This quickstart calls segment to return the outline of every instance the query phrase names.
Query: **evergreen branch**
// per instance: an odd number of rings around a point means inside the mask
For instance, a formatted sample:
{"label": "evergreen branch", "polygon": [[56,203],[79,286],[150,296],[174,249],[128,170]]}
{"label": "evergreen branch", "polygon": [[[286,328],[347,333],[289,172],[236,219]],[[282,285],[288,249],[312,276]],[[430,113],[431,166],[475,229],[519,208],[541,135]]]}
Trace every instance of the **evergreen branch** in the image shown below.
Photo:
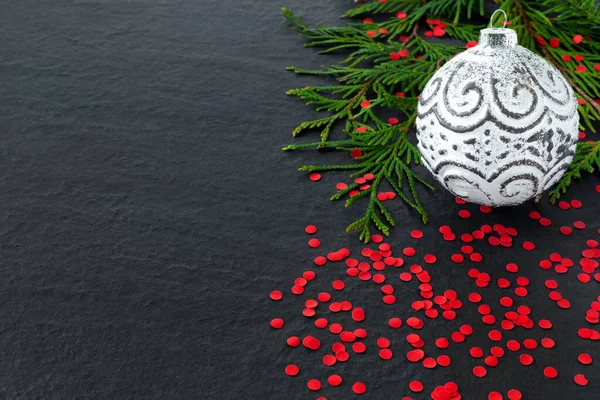
{"label": "evergreen branch", "polygon": [[549,193],[549,198],[551,203],[554,204],[560,196],[566,192],[567,188],[572,182],[573,180],[580,179],[583,172],[592,173],[596,170],[600,170],[600,141],[598,142],[579,142],[577,145],[577,151],[571,164],[556,186]]}
{"label": "evergreen branch", "polygon": [[[419,26],[426,22],[436,36],[445,35],[465,41],[475,40],[481,27],[472,22],[458,23],[461,16],[469,18],[475,13],[484,14],[484,0],[373,0],[346,12],[345,17],[378,14],[390,14],[388,19],[382,22],[365,19],[364,23],[349,23],[344,27],[317,26],[310,28],[289,10],[283,8],[282,13],[300,35],[307,40],[305,47],[319,47],[319,53],[346,52],[347,56],[344,60],[317,70],[289,67],[294,73],[333,78],[338,82],[330,86],[313,86],[291,90],[287,94],[299,97],[317,111],[327,113],[325,117],[301,123],[294,131],[294,136],[306,130],[321,129],[320,141],[286,146],[285,151],[313,148],[345,152],[352,156],[352,161],[334,165],[309,165],[301,167],[300,171],[347,171],[353,180],[369,175],[368,185],[353,183],[331,196],[331,200],[344,200],[347,207],[366,202],[365,214],[347,227],[348,231],[359,230],[361,240],[370,241],[372,225],[387,236],[396,222],[385,205],[386,196],[382,196],[381,185],[387,183],[398,197],[420,214],[424,222],[428,220],[417,187],[421,185],[430,190],[434,188],[419,175],[415,165],[421,164],[420,152],[406,137],[414,128],[420,92],[436,71],[464,48],[444,43],[433,43],[418,34]],[[594,130],[593,122],[600,120],[600,104],[592,99],[600,96],[600,75],[597,71],[600,64],[600,41],[597,36],[597,27],[600,23],[599,7],[591,0],[497,0],[507,13],[521,45],[548,59],[563,75],[576,91],[582,124]],[[600,165],[598,143],[579,143],[572,165],[549,195],[554,202],[581,173],[595,171]],[[390,112],[382,114],[382,108],[396,110],[407,116],[404,122],[395,118],[386,119]],[[330,140],[331,133],[342,120],[344,139]],[[555,43],[551,46],[547,44],[551,38]]]}
{"label": "evergreen branch", "polygon": [[[558,69],[573,88],[588,104],[595,109],[597,113],[600,113],[600,104],[595,103],[593,99],[583,90],[581,86],[576,83],[567,72],[565,68],[553,58],[546,46],[538,43],[537,46],[546,58]],[[536,15],[541,14],[540,19],[548,21],[547,17],[542,13],[527,6],[527,10],[524,6],[521,0],[514,0],[514,4],[524,25],[529,33],[530,37],[535,38],[537,35],[532,24],[529,19],[528,15]],[[529,11],[529,14],[525,11]]]}

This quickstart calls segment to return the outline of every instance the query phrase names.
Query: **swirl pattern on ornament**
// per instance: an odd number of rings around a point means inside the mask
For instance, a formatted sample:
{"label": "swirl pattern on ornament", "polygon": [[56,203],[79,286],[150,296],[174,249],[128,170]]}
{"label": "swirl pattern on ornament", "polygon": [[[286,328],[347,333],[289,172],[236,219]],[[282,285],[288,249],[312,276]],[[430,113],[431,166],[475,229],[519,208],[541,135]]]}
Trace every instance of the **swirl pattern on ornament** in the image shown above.
{"label": "swirl pattern on ornament", "polygon": [[424,164],[444,186],[454,194],[471,202],[496,206],[519,204],[539,194],[554,184],[568,167],[574,155],[578,133],[577,103],[573,91],[559,71],[547,62],[528,50],[518,46],[509,50],[474,47],[453,58],[436,73],[424,88],[419,99],[417,116],[418,144]]}

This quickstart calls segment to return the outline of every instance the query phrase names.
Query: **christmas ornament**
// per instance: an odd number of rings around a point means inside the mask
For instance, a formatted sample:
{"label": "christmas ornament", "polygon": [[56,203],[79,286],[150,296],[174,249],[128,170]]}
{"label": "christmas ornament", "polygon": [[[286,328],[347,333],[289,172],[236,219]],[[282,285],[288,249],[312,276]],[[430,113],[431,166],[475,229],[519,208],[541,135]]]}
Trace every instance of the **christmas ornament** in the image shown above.
{"label": "christmas ornament", "polygon": [[481,31],[479,44],[456,56],[439,69],[425,87],[419,99],[417,125],[418,145],[425,165],[442,185],[455,195],[470,202],[492,206],[516,205],[535,197],[553,185],[563,174],[575,155],[579,123],[578,104],[571,87],[558,70],[544,59],[517,44],[517,32],[506,28],[506,20],[502,28],[491,28],[491,20],[490,27]]}

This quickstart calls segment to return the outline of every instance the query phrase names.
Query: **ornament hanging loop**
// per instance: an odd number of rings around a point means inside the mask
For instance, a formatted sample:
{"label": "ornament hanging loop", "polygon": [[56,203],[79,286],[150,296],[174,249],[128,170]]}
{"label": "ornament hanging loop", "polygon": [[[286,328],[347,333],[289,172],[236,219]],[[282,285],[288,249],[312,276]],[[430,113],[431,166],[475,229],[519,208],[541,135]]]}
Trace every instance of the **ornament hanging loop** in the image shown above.
{"label": "ornament hanging loop", "polygon": [[501,12],[503,15],[504,19],[502,28],[506,28],[507,23],[508,19],[507,15],[505,11],[501,9],[497,9],[491,16],[490,19],[489,26],[487,27],[492,28],[494,16],[497,14],[495,13]]}

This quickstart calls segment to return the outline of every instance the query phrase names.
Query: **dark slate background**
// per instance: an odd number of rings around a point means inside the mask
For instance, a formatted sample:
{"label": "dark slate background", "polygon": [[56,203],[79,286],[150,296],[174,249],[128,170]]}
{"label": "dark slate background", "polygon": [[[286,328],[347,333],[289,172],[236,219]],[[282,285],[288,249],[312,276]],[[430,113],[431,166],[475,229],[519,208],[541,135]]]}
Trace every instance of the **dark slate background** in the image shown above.
{"label": "dark slate background", "polygon": [[[193,1],[189,0],[25,0],[1,3],[0,158],[0,399],[134,398],[199,399],[315,399],[304,385],[311,376],[324,379],[330,371],[319,361],[333,338],[321,335],[325,345],[318,354],[284,346],[288,334],[316,334],[312,323],[299,315],[304,299],[287,295],[293,279],[311,266],[314,256],[343,247],[361,250],[356,235],[343,232],[346,225],[363,211],[362,205],[346,210],[342,204],[327,201],[343,174],[328,174],[317,185],[295,170],[304,163],[335,161],[335,155],[310,152],[284,153],[279,149],[293,140],[289,134],[297,123],[316,116],[310,108],[284,95],[286,89],[330,81],[297,77],[285,70],[285,66],[317,67],[333,60],[304,47],[279,14],[282,5],[294,9],[310,23],[335,24],[352,1],[286,0]],[[572,310],[561,311],[547,299],[543,281],[555,275],[537,268],[537,261],[555,250],[575,259],[599,226],[597,179],[586,178],[568,194],[584,201],[584,209],[562,212],[544,202],[541,210],[554,220],[551,228],[543,229],[525,216],[534,205],[497,211],[484,218],[475,210],[472,220],[459,220],[453,198],[442,190],[423,195],[433,221],[424,228],[426,239],[416,242],[408,237],[410,229],[421,227],[417,217],[399,202],[390,203],[399,223],[390,241],[397,249],[414,244],[420,252],[435,252],[440,260],[432,269],[434,283],[457,290],[463,299],[475,288],[464,272],[468,264],[456,267],[446,260],[459,246],[441,241],[436,227],[450,222],[458,232],[472,230],[486,222],[518,227],[520,240],[534,239],[539,250],[480,248],[486,260],[480,269],[503,277],[505,262],[516,261],[532,282],[527,302],[534,310],[534,318],[552,318],[557,349],[533,351],[537,363],[526,369],[510,354],[484,379],[475,379],[469,371],[475,364],[466,352],[471,345],[490,346],[474,307],[466,306],[455,323],[429,321],[422,335],[428,342],[468,321],[478,332],[463,345],[451,347],[452,367],[427,371],[404,360],[406,327],[393,333],[384,323],[391,315],[410,316],[410,302],[415,299],[414,288],[399,286],[397,306],[383,307],[377,286],[348,279],[344,296],[367,310],[368,353],[333,368],[346,379],[341,388],[320,391],[330,399],[353,399],[349,384],[359,379],[368,384],[367,399],[398,399],[408,394],[407,383],[422,378],[427,390],[414,399],[426,399],[434,386],[455,379],[466,400],[485,399],[490,390],[520,389],[526,399],[599,399],[600,374],[596,366],[582,367],[575,360],[581,350],[600,358],[597,346],[576,337],[590,302],[599,294],[597,283],[579,284],[573,272],[559,278],[562,293],[572,301]],[[343,274],[343,268],[323,268],[307,293],[313,296]],[[382,334],[392,339],[395,358],[385,363],[376,356],[375,339]],[[318,224],[322,249],[308,250],[303,227],[308,223]],[[565,240],[556,229],[579,218],[589,227]],[[492,286],[483,292],[498,314],[500,290]],[[546,364],[559,367],[560,378],[550,382],[540,373]],[[572,375],[583,371],[592,383],[585,389],[574,386]],[[303,369],[299,377],[287,378],[282,369],[291,361]],[[267,322],[278,315],[288,321],[284,330],[273,332]],[[539,329],[529,332],[513,331],[506,338],[544,337]],[[275,287],[286,291],[286,299],[276,304],[267,298]]]}

